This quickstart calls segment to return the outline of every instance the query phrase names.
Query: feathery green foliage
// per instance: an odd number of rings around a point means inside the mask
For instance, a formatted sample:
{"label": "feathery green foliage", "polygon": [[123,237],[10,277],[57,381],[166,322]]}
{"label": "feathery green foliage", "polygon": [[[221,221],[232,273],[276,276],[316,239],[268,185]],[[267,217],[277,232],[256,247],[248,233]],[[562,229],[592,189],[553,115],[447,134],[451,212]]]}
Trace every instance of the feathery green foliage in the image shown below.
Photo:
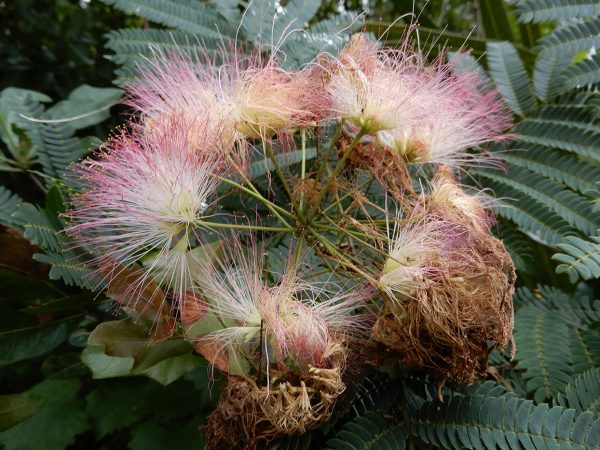
{"label": "feathery green foliage", "polygon": [[107,36],[108,40],[107,47],[115,53],[108,57],[118,64],[124,64],[131,65],[141,60],[145,57],[151,56],[153,52],[160,51],[165,52],[176,51],[180,53],[194,57],[200,57],[198,46],[198,42],[202,42],[206,45],[212,47],[216,46],[219,41],[217,38],[208,38],[204,36],[197,38],[187,33],[180,31],[157,29],[122,29],[110,32]]}
{"label": "feathery green foliage", "polygon": [[516,0],[516,11],[519,22],[541,22],[566,19],[583,18],[600,14],[600,6],[595,0]]}
{"label": "feathery green foliage", "polygon": [[51,265],[50,278],[54,280],[62,280],[66,285],[83,287],[94,290],[102,286],[102,277],[84,264],[89,258],[83,258],[83,252],[72,249],[72,243],[69,243],[64,231],[64,222],[48,211],[30,203],[21,203],[13,215],[14,223],[23,229],[23,236],[33,244],[38,246],[46,252],[46,254],[38,253],[34,255],[34,259],[45,264]]}
{"label": "feathery green foliage", "polygon": [[217,38],[236,32],[227,19],[221,16],[213,5],[191,0],[102,0],[106,3],[125,12],[134,14],[158,24],[192,34],[209,37]]}
{"label": "feathery green foliage", "polygon": [[553,96],[557,95],[561,86],[565,83],[566,79],[565,68],[569,63],[571,59],[569,55],[551,55],[547,57],[541,55],[536,59],[533,74],[533,83],[536,95],[540,101],[547,102],[551,100]]}
{"label": "feathery green foliage", "polygon": [[595,278],[600,278],[600,236],[590,236],[588,241],[574,236],[566,238],[564,242],[557,245],[561,252],[554,255],[553,259],[561,263],[557,268],[557,273],[567,273],[572,282],[576,282],[580,278],[584,280],[589,280]]}
{"label": "feathery green foliage", "polygon": [[589,86],[600,83],[600,54],[596,53],[580,62],[567,68],[564,74],[563,91]]}
{"label": "feathery green foliage", "polygon": [[575,375],[588,368],[600,364],[600,349],[595,345],[600,337],[600,333],[590,326],[600,321],[600,301],[580,296],[569,296],[558,290],[541,286],[538,296],[526,289],[519,290],[516,296],[520,306],[515,313],[515,340],[517,348],[516,360],[518,369],[524,369],[523,377],[527,382],[527,391],[531,393],[537,402],[543,402],[564,393],[567,385]]}
{"label": "feathery green foliage", "polygon": [[[562,26],[539,41],[539,53],[533,68],[533,85],[536,95],[544,104],[536,105],[527,73],[514,47],[507,43],[488,43],[488,67],[493,80],[507,103],[515,112],[523,117],[514,128],[517,140],[510,145],[510,150],[501,152],[498,157],[506,161],[508,172],[480,171],[484,185],[492,188],[508,207],[497,209],[498,214],[515,222],[518,228],[529,236],[547,245],[567,248],[576,254],[569,256],[566,250],[554,258],[562,263],[557,269],[558,273],[568,272],[572,282],[576,282],[578,274],[589,280],[597,271],[594,260],[594,238],[600,230],[600,217],[593,203],[597,196],[597,181],[600,174],[600,122],[595,106],[598,96],[594,89],[572,91],[585,86],[594,86],[598,81],[595,72],[597,61],[595,56],[578,63],[572,63],[578,51],[588,49],[595,43],[596,18],[587,19]],[[535,11],[539,20],[543,5],[559,7],[550,1],[525,1],[517,3],[517,11]],[[587,10],[583,2],[569,2],[569,8],[579,8],[577,14],[584,16]],[[535,16],[521,18],[527,22]],[[574,228],[583,234],[577,237]],[[583,240],[584,235],[590,236],[589,240]]]}
{"label": "feathery green foliage", "polygon": [[369,411],[363,415],[358,417],[346,423],[343,430],[337,433],[336,437],[328,441],[328,449],[335,450],[344,450],[353,449],[360,450],[375,449],[382,450],[386,449],[403,450],[406,448],[406,431],[402,424],[396,424],[392,421],[385,419],[380,412],[373,412]]}
{"label": "feathery green foliage", "polygon": [[550,34],[540,39],[538,43],[541,58],[549,55],[557,56],[566,55],[574,55],[578,52],[583,51],[588,51],[593,47],[600,45],[600,17],[587,17],[581,21],[571,22],[559,26]]}
{"label": "feathery green foliage", "polygon": [[600,367],[595,367],[584,372],[578,375],[572,382],[567,385],[564,395],[559,397],[559,401],[563,406],[575,409],[578,413],[582,413],[588,411],[593,414],[596,418],[600,418]]}
{"label": "feathery green foliage", "polygon": [[533,110],[536,105],[531,84],[526,73],[525,68],[514,45],[508,42],[490,42],[487,46],[487,61],[490,75],[507,104],[515,113],[522,116]]}
{"label": "feathery green foliage", "polygon": [[472,393],[460,394],[445,398],[443,404],[436,400],[426,403],[413,421],[412,429],[423,441],[442,448],[451,449],[464,448],[473,449],[482,448],[493,449],[497,448],[512,449],[549,448],[557,447],[567,449],[595,449],[600,443],[600,421],[594,418],[591,413],[576,414],[574,410],[543,404],[535,405],[529,400],[523,400],[509,393],[501,395],[482,395],[476,391]]}
{"label": "feathery green foliage", "polygon": [[21,204],[23,201],[18,195],[11,192],[3,186],[0,186],[0,223],[6,225],[14,225],[15,221],[12,214],[17,206]]}

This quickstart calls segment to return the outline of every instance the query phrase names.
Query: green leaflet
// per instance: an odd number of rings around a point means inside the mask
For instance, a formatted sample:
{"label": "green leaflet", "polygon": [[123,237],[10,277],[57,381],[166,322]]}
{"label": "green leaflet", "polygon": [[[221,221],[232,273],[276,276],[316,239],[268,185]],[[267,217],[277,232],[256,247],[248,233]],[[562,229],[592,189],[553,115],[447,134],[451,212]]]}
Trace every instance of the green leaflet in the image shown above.
{"label": "green leaflet", "polygon": [[0,395],[0,431],[3,431],[16,425],[34,414],[41,409],[44,404],[42,397],[26,393],[20,394]]}
{"label": "green leaflet", "polygon": [[522,116],[535,109],[536,104],[532,88],[527,75],[523,64],[514,45],[508,42],[489,42],[487,45],[487,60],[490,74],[508,106],[517,114]]}
{"label": "green leaflet", "polygon": [[560,251],[551,258],[561,263],[557,266],[556,273],[568,273],[571,282],[575,283],[578,279],[589,280],[595,278],[600,278],[600,237],[596,236],[590,236],[587,240],[572,236],[565,239],[565,242],[558,244]]}
{"label": "green leaflet", "polygon": [[593,0],[516,0],[516,11],[519,22],[541,22],[568,19],[581,18],[600,14],[600,6],[597,1]]}
{"label": "green leaflet", "polygon": [[193,355],[191,345],[182,339],[170,339],[158,342],[153,342],[147,329],[128,320],[102,322],[90,335],[87,346],[82,353],[82,360],[92,371],[94,378],[101,379],[122,376],[145,375],[163,384],[169,384],[199,364],[200,358]]}

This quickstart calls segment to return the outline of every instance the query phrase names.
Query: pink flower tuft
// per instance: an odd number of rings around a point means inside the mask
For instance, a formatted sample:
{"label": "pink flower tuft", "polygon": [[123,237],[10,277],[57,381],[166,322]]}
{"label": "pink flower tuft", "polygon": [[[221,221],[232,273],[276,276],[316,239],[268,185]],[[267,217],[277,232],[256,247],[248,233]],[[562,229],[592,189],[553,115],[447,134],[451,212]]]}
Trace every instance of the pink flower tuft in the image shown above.
{"label": "pink flower tuft", "polygon": [[374,43],[369,41],[364,35],[360,34],[354,36],[348,45],[332,63],[330,71],[330,78],[326,87],[331,103],[330,116],[343,119],[356,127],[364,129],[367,133],[375,135],[378,131],[392,129],[399,123],[412,123],[417,113],[410,108],[409,98],[416,92],[412,85],[413,79],[411,75],[414,70],[414,63],[410,60],[418,55],[407,53],[398,53],[398,58],[389,58],[386,53],[378,51]]}
{"label": "pink flower tuft", "polygon": [[[253,363],[285,369],[290,364],[307,371],[309,366],[324,367],[328,364],[327,358],[334,345],[343,344],[346,337],[366,331],[366,321],[364,316],[351,314],[365,301],[365,294],[361,292],[345,293],[331,283],[320,285],[301,280],[296,269],[289,266],[275,286],[268,286],[261,278],[263,269],[255,249],[250,249],[249,254],[244,254],[238,249],[232,247],[228,250],[230,254],[227,260],[236,262],[204,262],[202,270],[198,272],[196,279],[202,297],[206,300],[208,311],[227,327],[204,336],[202,340],[212,340],[220,344],[220,351],[232,351],[245,354]],[[262,361],[258,361],[258,355],[262,355]]]}
{"label": "pink flower tuft", "polygon": [[[66,231],[76,239],[76,245],[86,248],[100,256],[94,262],[101,265],[100,272],[110,284],[120,268],[136,263],[143,267],[139,274],[139,286],[144,286],[146,277],[151,276],[160,285],[170,290],[176,299],[182,299],[189,282],[188,258],[186,254],[190,243],[202,238],[202,220],[218,185],[218,180],[214,175],[222,171],[223,164],[215,155],[219,153],[210,139],[202,147],[202,151],[195,151],[190,147],[186,124],[172,122],[167,134],[132,136],[124,132],[110,140],[96,156],[71,167],[71,176],[78,178],[83,184],[82,192],[74,195],[69,213],[72,224]],[[131,303],[137,302],[136,285],[131,290]]]}
{"label": "pink flower tuft", "polygon": [[415,85],[418,93],[409,101],[414,104],[415,100],[420,104],[419,119],[410,124],[398,123],[394,128],[380,132],[377,136],[378,141],[400,154],[406,160],[410,162],[433,163],[454,166],[471,163],[484,164],[493,162],[481,154],[468,153],[467,150],[494,141],[505,140],[510,137],[501,133],[511,126],[512,118],[501,102],[497,92],[483,87],[481,80],[475,72],[467,71],[457,74],[453,72],[453,64],[444,62],[445,55],[441,55],[428,67],[423,66],[422,73],[416,74],[420,79]]}
{"label": "pink flower tuft", "polygon": [[465,71],[457,75],[453,70],[453,63],[446,63],[444,53],[428,65],[423,55],[412,49],[408,33],[400,48],[395,50],[379,50],[362,35],[356,35],[333,63],[327,89],[331,104],[331,116],[343,119],[356,128],[361,128],[380,144],[394,151],[408,162],[445,164],[451,166],[467,163],[481,163],[492,162],[485,156],[468,153],[468,149],[477,148],[483,144],[509,138],[501,133],[511,125],[511,117],[495,91],[485,88],[475,71]]}
{"label": "pink flower tuft", "polygon": [[[313,106],[314,91],[312,87],[313,73],[309,71],[289,72],[281,68],[273,57],[263,62],[262,56],[248,56],[236,48],[230,50],[222,49],[211,58],[204,49],[198,48],[203,58],[191,58],[176,52],[165,54],[157,51],[147,65],[140,68],[138,78],[128,86],[129,104],[141,112],[144,123],[148,128],[162,128],[162,124],[169,121],[172,114],[184,116],[187,120],[213,123],[218,128],[227,131],[220,135],[229,147],[245,138],[267,138],[282,130],[310,125],[316,119],[316,112]],[[195,138],[192,132],[190,138]]]}
{"label": "pink flower tuft", "polygon": [[437,217],[425,216],[421,217],[409,218],[407,224],[401,225],[398,221],[392,234],[389,238],[388,256],[383,267],[378,286],[392,299],[402,300],[413,296],[415,287],[427,277],[439,271],[432,262],[451,254],[452,249],[456,247],[456,243],[461,241],[462,230],[450,223]]}

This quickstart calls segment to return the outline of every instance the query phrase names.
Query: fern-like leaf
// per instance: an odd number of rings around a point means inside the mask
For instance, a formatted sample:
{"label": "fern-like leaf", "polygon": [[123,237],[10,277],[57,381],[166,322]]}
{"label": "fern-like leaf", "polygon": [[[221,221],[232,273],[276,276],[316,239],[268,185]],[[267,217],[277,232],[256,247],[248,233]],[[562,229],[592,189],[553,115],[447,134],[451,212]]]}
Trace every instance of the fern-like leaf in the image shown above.
{"label": "fern-like leaf", "polygon": [[528,196],[525,198],[521,192],[511,187],[510,183],[502,182],[497,182],[492,179],[487,179],[485,185],[492,189],[497,197],[504,199],[502,206],[495,208],[495,212],[500,216],[512,221],[517,225],[520,230],[533,239],[546,245],[554,245],[557,243],[562,242],[565,235],[576,234],[575,229],[558,214],[552,211],[536,200]]}
{"label": "fern-like leaf", "polygon": [[563,25],[556,28],[553,32],[539,40],[538,44],[540,55],[545,57],[549,55],[559,56],[560,55],[568,55],[572,58],[578,51],[584,51],[600,46],[600,17],[594,17],[581,21],[570,21]]}
{"label": "fern-like leaf", "polygon": [[515,328],[514,337],[517,348],[516,360],[520,369],[524,369],[523,377],[527,382],[527,391],[532,393],[536,402],[542,402],[564,391],[566,386],[570,381],[571,370],[570,363],[572,363],[568,343],[569,332],[568,327],[559,315],[536,304],[529,304],[519,309],[515,316]]}
{"label": "fern-like leaf", "polygon": [[[20,168],[28,168],[36,162],[36,152],[42,141],[39,124],[27,119],[28,118],[41,116],[45,110],[42,102],[52,101],[49,97],[35,91],[15,88],[5,88],[0,95],[0,136]],[[29,142],[24,139],[15,129],[23,130]]]}
{"label": "fern-like leaf", "polygon": [[571,282],[576,282],[579,278],[586,280],[596,278],[600,278],[600,237],[596,236],[590,236],[588,241],[575,236],[571,236],[565,239],[565,242],[557,245],[561,252],[554,255],[551,258],[561,263],[556,270],[557,273],[568,273]]}
{"label": "fern-like leaf", "polygon": [[343,429],[333,438],[328,441],[328,449],[335,450],[402,450],[406,449],[406,441],[407,433],[405,428],[402,424],[383,418],[381,413],[374,412],[368,412],[346,423]]}
{"label": "fern-like leaf", "polygon": [[355,379],[350,381],[347,392],[345,396],[349,404],[349,409],[357,416],[361,415],[368,411],[386,411],[396,404],[402,388],[402,384],[394,382],[389,377],[376,373],[371,376],[366,376],[358,382]]}
{"label": "fern-like leaf", "polygon": [[357,14],[346,12],[316,23],[309,27],[309,24],[317,12],[321,4],[320,0],[294,0],[286,2],[284,6],[270,0],[256,0],[250,3],[242,22],[242,28],[246,37],[257,46],[265,46],[272,47],[279,51],[283,66],[287,68],[297,67],[307,62],[321,52],[336,53],[347,40],[350,32],[360,26],[356,20]]}
{"label": "fern-like leaf", "polygon": [[30,203],[22,203],[13,214],[13,219],[24,231],[24,237],[30,241],[31,243],[51,252],[62,252],[65,240],[64,236],[59,233],[62,228],[61,222],[55,217],[46,211],[41,209],[37,206]]}
{"label": "fern-like leaf", "polygon": [[33,244],[38,246],[46,252],[46,254],[36,253],[33,258],[38,261],[52,266],[49,275],[51,279],[57,280],[61,279],[68,285],[80,286],[92,290],[104,287],[102,278],[98,273],[93,271],[92,266],[84,264],[94,257],[82,250],[69,248],[67,238],[63,231],[64,225],[58,218],[35,205],[28,203],[22,203],[13,215],[16,224],[24,230],[24,236]]}
{"label": "fern-like leaf", "polygon": [[308,62],[320,53],[325,52],[336,54],[349,39],[350,32],[358,28],[361,24],[356,20],[357,14],[350,12],[346,12],[332,18],[321,21],[311,26],[307,31],[300,33],[296,33],[288,37],[282,45],[282,52],[286,55],[283,64],[285,68],[293,68],[298,67]]}
{"label": "fern-like leaf", "polygon": [[80,139],[74,136],[74,130],[68,124],[58,123],[48,123],[46,124],[41,124],[41,132],[42,142],[41,147],[38,151],[38,158],[46,175],[56,178],[63,178],[66,169],[69,164],[79,159],[86,153],[88,149],[84,147]]}
{"label": "fern-like leaf", "polygon": [[600,321],[600,300],[593,300],[589,297],[584,295],[578,294],[567,293],[554,287],[546,286],[539,286],[542,301],[545,308],[553,310],[560,314],[565,322],[573,327],[582,328],[587,328]]}
{"label": "fern-like leaf", "polygon": [[80,255],[74,251],[65,250],[60,253],[48,253],[46,254],[36,253],[33,258],[37,261],[51,266],[49,278],[53,280],[62,280],[66,285],[83,287],[90,290],[96,290],[101,288],[105,285],[103,279],[100,275],[84,265]]}
{"label": "fern-like leaf", "polygon": [[541,55],[535,61],[533,76],[533,83],[536,95],[543,102],[547,102],[560,92],[565,80],[564,72],[571,59],[568,55],[551,55],[547,56]]}
{"label": "fern-like leaf", "polygon": [[106,3],[125,12],[130,13],[149,20],[155,23],[200,36],[219,38],[224,34],[231,34],[235,33],[235,28],[211,6],[198,1],[190,0],[102,0]]}
{"label": "fern-like leaf", "polygon": [[562,124],[555,121],[542,119],[525,119],[516,125],[514,130],[522,141],[529,143],[538,144],[565,150],[592,159],[600,165],[600,151],[597,150],[600,146],[600,133],[582,130],[570,124]]}
{"label": "fern-like leaf", "polygon": [[596,54],[582,61],[567,68],[565,74],[562,90],[565,91],[581,87],[589,86],[600,83],[600,54],[596,52]]}
{"label": "fern-like leaf", "polygon": [[559,401],[563,406],[575,409],[578,413],[582,413],[588,411],[592,413],[596,418],[600,418],[600,367],[596,367],[580,374],[567,386],[565,395],[560,397]]}
{"label": "fern-like leaf", "polygon": [[16,222],[12,215],[20,204],[24,202],[18,195],[13,193],[4,187],[0,185],[0,224],[11,226],[15,226]]}
{"label": "fern-like leaf", "polygon": [[537,22],[556,21],[577,18],[584,18],[589,16],[600,15],[600,4],[595,0],[519,0],[516,6],[517,17],[520,22]]}
{"label": "fern-like leaf", "polygon": [[306,28],[309,22],[317,12],[321,4],[320,0],[292,0],[287,2],[285,6],[279,5],[279,3],[271,0],[255,0],[249,4],[245,13],[242,25],[245,35],[256,45],[271,45],[277,48],[287,39],[287,35],[292,31]]}
{"label": "fern-like leaf", "polygon": [[489,42],[487,46],[489,72],[502,96],[510,108],[517,114],[522,116],[533,110],[536,106],[532,88],[522,62],[514,45],[508,42]]}
{"label": "fern-like leaf", "polygon": [[508,164],[509,172],[508,176],[496,171],[488,170],[480,172],[486,178],[506,185],[520,193],[519,198],[523,201],[527,201],[527,198],[533,198],[561,216],[565,221],[587,234],[595,233],[600,223],[600,216],[592,211],[592,204],[590,200],[570,190],[563,185],[548,178],[541,176],[530,170]]}
{"label": "fern-like leaf", "polygon": [[[564,185],[585,195],[591,196],[596,187],[596,180],[600,180],[600,168],[585,162],[573,155],[559,150],[550,151],[544,147],[536,145],[529,145],[522,151],[514,151],[503,153],[502,158],[510,162],[511,166],[526,168],[546,177],[550,178]],[[516,148],[523,147],[521,144],[516,144]]]}
{"label": "fern-like leaf", "polygon": [[588,412],[579,415],[572,409],[565,409],[559,406],[551,407],[547,404],[534,405],[530,400],[520,399],[511,394],[491,395],[470,394],[464,393],[445,398],[443,403],[436,400],[426,402],[417,416],[412,418],[411,431],[423,441],[437,447],[448,449],[540,449],[558,448],[562,449],[595,450],[600,444],[600,421]]}
{"label": "fern-like leaf", "polygon": [[569,338],[568,342],[572,361],[571,366],[572,377],[592,368],[600,366],[600,333],[594,329],[586,329],[571,327],[569,329]]}
{"label": "fern-like leaf", "polygon": [[532,119],[538,119],[543,122],[567,126],[585,131],[588,131],[600,134],[600,123],[595,116],[593,110],[584,104],[572,106],[570,105],[561,104],[548,106],[541,108],[537,111]]}
{"label": "fern-like leaf", "polygon": [[515,317],[515,331],[514,335],[517,346],[516,360],[519,368],[525,369],[523,377],[527,383],[527,391],[533,394],[536,401],[541,402],[549,398],[557,398],[565,392],[566,387],[576,375],[600,364],[600,332],[593,328],[600,320],[600,300],[592,300],[587,296],[568,294],[553,287],[541,286],[535,293],[525,288],[518,289],[514,298],[514,304],[518,307]]}
{"label": "fern-like leaf", "polygon": [[122,29],[109,32],[107,35],[108,40],[106,47],[115,53],[108,57],[117,64],[126,64],[132,67],[144,57],[152,56],[152,52],[160,51],[167,53],[174,51],[186,55],[197,57],[201,56],[200,53],[199,43],[208,48],[215,48],[219,42],[217,39],[204,37],[200,38],[196,38],[186,33],[178,31],[170,31],[158,29]]}

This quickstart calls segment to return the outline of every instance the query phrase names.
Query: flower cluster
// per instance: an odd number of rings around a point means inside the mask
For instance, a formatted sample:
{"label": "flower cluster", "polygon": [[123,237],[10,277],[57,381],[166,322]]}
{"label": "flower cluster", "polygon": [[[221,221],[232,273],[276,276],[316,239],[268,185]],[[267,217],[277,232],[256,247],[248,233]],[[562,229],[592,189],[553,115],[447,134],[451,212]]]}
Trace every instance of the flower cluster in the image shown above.
{"label": "flower cluster", "polygon": [[128,86],[129,98],[128,104],[139,111],[145,128],[151,132],[164,133],[173,116],[180,118],[190,129],[189,137],[192,148],[202,144],[196,138],[205,136],[206,129],[220,131],[218,135],[223,142],[224,150],[229,151],[237,144],[244,143],[245,138],[268,138],[277,133],[314,123],[319,114],[311,87],[313,76],[311,71],[292,72],[282,69],[273,57],[264,62],[260,55],[246,55],[239,48],[223,49],[211,58],[204,52],[202,57],[190,58],[177,53],[165,54],[157,52],[140,73],[138,78]]}
{"label": "flower cluster", "polygon": [[[484,374],[490,349],[504,347],[511,339],[514,268],[501,242],[491,235],[492,218],[485,209],[489,197],[467,192],[453,176],[467,165],[491,162],[480,146],[504,139],[510,120],[495,92],[484,86],[474,71],[457,72],[443,54],[430,61],[406,42],[397,50],[381,50],[363,34],[357,34],[337,56],[321,55],[301,70],[285,70],[275,56],[227,46],[214,53],[199,47],[195,56],[155,51],[127,87],[127,104],[139,113],[126,130],[119,132],[92,157],[71,167],[71,176],[82,188],[72,196],[68,231],[77,246],[95,255],[90,262],[104,278],[108,294],[141,318],[149,304],[161,316],[160,339],[178,333],[217,369],[228,375],[228,383],[206,429],[208,448],[253,448],[278,435],[303,432],[326,420],[346,386],[344,374],[368,348],[371,363],[390,357],[407,368],[426,369],[439,378],[470,382]],[[265,254],[274,247],[287,249],[283,262],[275,263]],[[417,179],[433,170],[409,171],[414,162],[436,169],[432,179]]]}
{"label": "flower cluster", "polygon": [[467,70],[457,74],[452,63],[446,63],[441,55],[428,65],[420,54],[407,47],[397,50],[379,51],[374,44],[361,35],[356,35],[332,65],[331,79],[326,88],[332,103],[332,114],[363,130],[379,143],[409,162],[428,162],[454,166],[472,161],[473,157],[467,150],[495,140],[505,139],[500,133],[510,125],[511,120],[494,91],[484,89],[476,73]]}

